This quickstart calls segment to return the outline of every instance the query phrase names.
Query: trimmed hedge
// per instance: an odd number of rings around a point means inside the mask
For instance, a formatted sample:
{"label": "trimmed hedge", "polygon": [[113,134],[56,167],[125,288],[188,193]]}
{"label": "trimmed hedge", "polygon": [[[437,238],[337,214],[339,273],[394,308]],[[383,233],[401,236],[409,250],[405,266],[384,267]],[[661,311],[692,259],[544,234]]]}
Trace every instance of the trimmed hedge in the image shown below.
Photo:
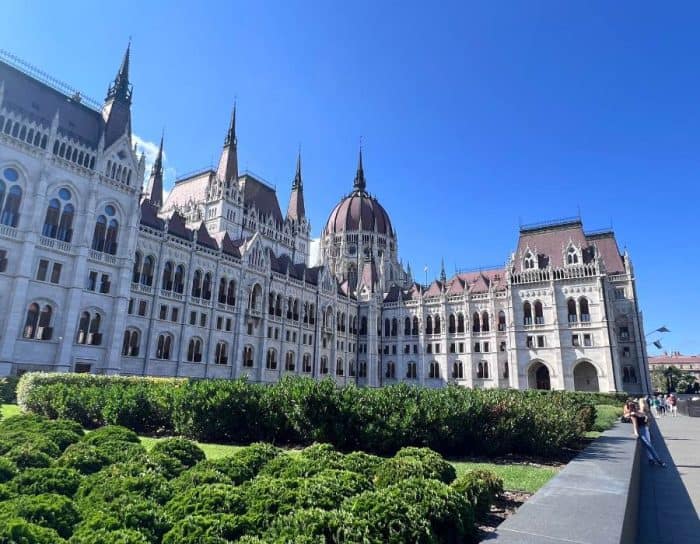
{"label": "trimmed hedge", "polygon": [[6,376],[4,377],[0,377],[0,404],[15,404],[17,400],[16,388],[19,381],[19,378],[15,376]]}
{"label": "trimmed hedge", "polygon": [[494,455],[517,454],[555,456],[563,449],[576,444],[593,425],[596,416],[594,403],[618,403],[617,396],[591,393],[497,390],[473,390],[452,386],[440,389],[428,389],[403,384],[376,389],[347,386],[339,389],[331,379],[319,381],[294,377],[286,378],[274,385],[250,384],[242,380],[194,380],[30,373],[23,376],[18,386],[18,401],[24,409],[51,417],[67,417],[88,426],[119,422],[138,432],[162,432],[184,436],[197,441],[247,444],[256,440],[283,445],[306,445],[316,442],[330,443],[342,451],[360,450],[383,455],[391,454],[406,446],[428,447],[445,455]]}

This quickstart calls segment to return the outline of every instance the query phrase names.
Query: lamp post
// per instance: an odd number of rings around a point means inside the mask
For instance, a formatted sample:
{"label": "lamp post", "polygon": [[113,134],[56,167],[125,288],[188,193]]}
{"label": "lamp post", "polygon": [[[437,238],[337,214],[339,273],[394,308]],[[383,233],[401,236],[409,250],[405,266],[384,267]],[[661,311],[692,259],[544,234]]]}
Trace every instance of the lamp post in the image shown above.
{"label": "lamp post", "polygon": [[[662,326],[650,332],[645,335],[645,339],[653,334],[658,333],[665,333],[672,332],[663,324]],[[652,345],[661,351],[662,345],[659,339],[652,341]],[[647,373],[649,370],[648,358],[646,362],[646,367]],[[667,380],[667,389],[671,390],[668,383],[668,376],[666,376]],[[648,346],[648,342],[644,342],[647,344]],[[646,348],[645,351],[646,353]]]}

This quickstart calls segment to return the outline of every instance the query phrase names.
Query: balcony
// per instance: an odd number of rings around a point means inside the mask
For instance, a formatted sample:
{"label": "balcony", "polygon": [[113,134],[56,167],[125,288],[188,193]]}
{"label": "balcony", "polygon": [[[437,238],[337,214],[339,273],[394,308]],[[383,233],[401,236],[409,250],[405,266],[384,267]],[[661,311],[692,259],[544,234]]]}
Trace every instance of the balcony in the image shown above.
{"label": "balcony", "polygon": [[131,290],[133,291],[142,293],[150,295],[153,293],[153,287],[151,286],[146,285],[138,283],[132,282],[131,285]]}
{"label": "balcony", "polygon": [[39,238],[39,242],[42,246],[59,251],[65,253],[70,253],[72,248],[71,244],[68,242],[66,242],[41,235]]}
{"label": "balcony", "polygon": [[261,309],[257,308],[253,308],[249,307],[246,311],[246,314],[250,317],[254,318],[259,319],[262,317],[262,313]]}
{"label": "balcony", "polygon": [[0,236],[12,239],[17,239],[18,237],[18,233],[17,229],[7,225],[0,225]]}
{"label": "balcony", "polygon": [[90,248],[88,256],[89,260],[96,262],[104,262],[108,264],[117,264],[117,258],[113,255],[104,253]]}

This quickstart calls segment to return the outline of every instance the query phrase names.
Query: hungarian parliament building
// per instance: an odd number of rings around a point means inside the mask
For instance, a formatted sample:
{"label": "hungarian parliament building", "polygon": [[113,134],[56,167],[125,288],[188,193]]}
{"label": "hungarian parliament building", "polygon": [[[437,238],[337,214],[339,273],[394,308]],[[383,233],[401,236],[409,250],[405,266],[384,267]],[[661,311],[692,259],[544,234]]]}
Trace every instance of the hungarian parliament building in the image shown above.
{"label": "hungarian parliament building", "polygon": [[444,271],[429,285],[418,284],[399,258],[397,233],[387,212],[369,191],[360,152],[356,173],[339,174],[350,191],[334,206],[321,232],[317,255],[312,255],[311,225],[307,216],[300,158],[291,179],[288,205],[282,209],[275,188],[238,166],[235,108],[229,122],[219,123],[223,138],[218,165],[179,179],[164,199],[162,147],[149,172],[132,139],[129,48],[101,105],[88,99],[8,53],[0,53],[0,307],[0,376],[35,370],[203,378],[240,378],[270,384],[290,374],[374,387],[404,382],[433,388],[452,384],[476,388],[551,389],[642,392],[648,390],[645,338],[636,292],[633,266],[627,253],[621,254],[612,231],[586,232],[579,218],[521,227],[517,245],[502,267],[446,275]]}

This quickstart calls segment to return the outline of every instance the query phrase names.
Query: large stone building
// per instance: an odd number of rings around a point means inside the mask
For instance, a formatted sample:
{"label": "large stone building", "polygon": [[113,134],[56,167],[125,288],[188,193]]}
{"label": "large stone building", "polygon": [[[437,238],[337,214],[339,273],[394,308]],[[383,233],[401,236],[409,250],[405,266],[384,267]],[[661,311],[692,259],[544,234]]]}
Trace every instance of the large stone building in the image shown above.
{"label": "large stone building", "polygon": [[376,386],[404,381],[431,387],[452,383],[470,387],[543,388],[641,392],[648,382],[644,337],[630,256],[620,253],[613,232],[585,232],[579,219],[521,228],[517,247],[503,267],[441,276],[429,285],[417,284],[399,259],[397,234],[386,210],[368,193],[361,154],[351,191],[334,207],[320,236],[320,266],[310,266],[311,227],[305,212],[301,165],[298,161],[285,214],[274,189],[256,176],[238,169],[235,108],[217,166],[178,180],[164,200],[162,148],[148,176],[132,140],[128,50],[101,106],[42,77],[7,55],[0,59],[0,305],[0,374],[37,370],[233,378],[246,375],[254,381],[272,382],[287,374],[334,378],[337,382]]}

